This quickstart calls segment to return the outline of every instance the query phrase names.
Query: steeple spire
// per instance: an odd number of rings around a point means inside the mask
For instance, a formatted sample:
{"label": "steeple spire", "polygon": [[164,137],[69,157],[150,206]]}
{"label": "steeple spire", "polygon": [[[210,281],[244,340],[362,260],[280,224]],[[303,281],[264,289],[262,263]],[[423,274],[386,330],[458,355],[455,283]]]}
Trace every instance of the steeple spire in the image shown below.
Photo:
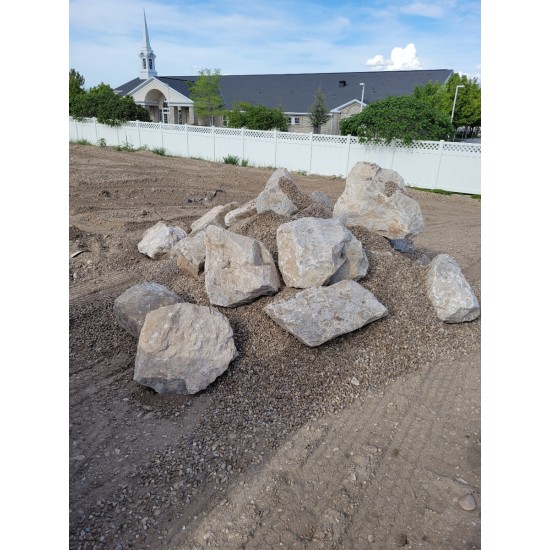
{"label": "steeple spire", "polygon": [[139,55],[140,59],[140,70],[139,79],[147,79],[153,76],[157,76],[157,73],[155,69],[155,59],[156,57],[150,45],[149,37],[146,18],[144,10],[143,15],[143,41],[141,51]]}

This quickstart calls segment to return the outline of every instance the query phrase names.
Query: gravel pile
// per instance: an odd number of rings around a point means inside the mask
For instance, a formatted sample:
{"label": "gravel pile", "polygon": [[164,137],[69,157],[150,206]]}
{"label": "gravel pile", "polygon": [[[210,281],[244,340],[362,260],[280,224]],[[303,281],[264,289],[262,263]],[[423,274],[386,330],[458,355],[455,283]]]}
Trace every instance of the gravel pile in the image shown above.
{"label": "gravel pile", "polygon": [[[300,290],[285,287],[274,297],[263,297],[241,308],[218,308],[231,322],[239,355],[224,374],[197,396],[162,396],[133,382],[133,369],[137,342],[117,325],[112,311],[114,300],[133,283],[155,281],[180,294],[185,301],[209,306],[202,274],[198,279],[182,274],[173,258],[153,261],[137,253],[135,246],[144,231],[129,227],[126,235],[96,236],[72,226],[70,236],[82,245],[109,248],[112,254],[105,266],[95,258],[95,276],[107,276],[98,292],[70,303],[71,457],[70,547],[75,549],[110,548],[173,548],[189,534],[197,517],[223,498],[227,488],[253,472],[296,428],[331,411],[341,409],[352,400],[434,360],[453,357],[480,346],[480,321],[459,325],[445,325],[437,319],[424,290],[426,267],[422,265],[423,249],[407,255],[394,251],[387,240],[356,227],[351,230],[366,248],[370,264],[368,276],[361,281],[389,311],[389,316],[313,349],[306,346],[276,325],[262,310],[271,300],[288,299]],[[262,241],[277,261],[276,228],[288,218],[265,212],[231,229]],[[122,284],[109,272],[122,265],[128,279]],[[86,262],[84,252],[74,261]]]}

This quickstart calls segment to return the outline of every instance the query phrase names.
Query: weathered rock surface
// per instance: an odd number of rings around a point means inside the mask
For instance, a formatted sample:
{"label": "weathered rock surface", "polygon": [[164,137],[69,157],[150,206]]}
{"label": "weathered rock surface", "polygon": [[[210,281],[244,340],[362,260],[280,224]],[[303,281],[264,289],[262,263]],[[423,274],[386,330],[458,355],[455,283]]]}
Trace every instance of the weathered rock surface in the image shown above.
{"label": "weathered rock surface", "polygon": [[366,275],[368,268],[368,259],[360,241],[346,228],[341,220],[306,217],[280,225],[277,231],[278,264],[284,281],[287,286],[302,288],[316,287],[334,283],[346,279],[358,280]]}
{"label": "weathered rock surface", "polygon": [[154,282],[147,282],[132,286],[115,300],[113,309],[115,317],[120,325],[135,338],[139,338],[140,333],[146,316],[149,312],[165,306],[176,304],[182,301],[181,297],[171,290],[164,286]]}
{"label": "weathered rock surface", "polygon": [[342,219],[348,227],[356,225],[362,226],[371,231],[393,240],[415,236],[423,230],[423,220],[421,211],[418,203],[406,194],[406,190],[403,178],[395,171],[382,168],[375,163],[359,162],[352,169],[346,179],[346,185],[344,191],[335,204],[333,212],[333,217]]}
{"label": "weathered rock surface", "polygon": [[225,220],[226,214],[238,206],[238,202],[232,202],[227,204],[214,207],[200,218],[194,221],[191,225],[191,234],[194,235],[200,231],[205,229],[210,225],[215,225],[224,228],[226,227]]}
{"label": "weathered rock surface", "polygon": [[169,226],[164,221],[160,221],[145,232],[141,240],[138,244],[138,251],[143,254],[153,259],[157,259],[163,255],[172,253],[173,246],[180,240],[186,237],[187,233],[179,227]]}
{"label": "weathered rock surface", "polygon": [[354,281],[346,280],[327,287],[312,288],[299,292],[291,299],[270,304],[264,308],[265,313],[282,328],[292,334],[303,343],[311,347],[318,346],[338,336],[358,329],[369,323],[386,316],[389,312],[376,298],[371,292]]}
{"label": "weathered rock surface", "polygon": [[141,384],[152,388],[159,393],[194,394],[204,389],[226,370],[231,362],[238,354],[234,342],[232,329],[226,317],[214,308],[187,303],[182,303],[160,308],[149,313],[146,317],[138,343],[134,374],[134,380]]}
{"label": "weathered rock surface", "polygon": [[224,221],[226,227],[230,227],[233,224],[237,222],[248,218],[252,216],[257,214],[256,199],[254,198],[246,203],[242,206],[233,210],[229,211],[225,216]]}
{"label": "weathered rock surface", "polygon": [[179,241],[173,246],[173,251],[178,267],[184,272],[197,278],[204,267],[206,253],[205,240],[205,232],[204,230]]}
{"label": "weathered rock surface", "polygon": [[440,254],[431,261],[426,278],[426,284],[428,296],[436,311],[438,318],[448,323],[457,323],[474,320],[480,315],[480,305],[472,289],[464,277],[456,260],[447,254]]}
{"label": "weathered rock surface", "polygon": [[313,191],[309,196],[311,200],[324,206],[332,210],[334,206],[332,199],[325,193],[321,191]]}
{"label": "weathered rock surface", "polygon": [[274,294],[279,290],[280,284],[278,272],[270,252],[260,241],[214,226],[209,226],[205,234],[206,257],[205,264],[205,285],[210,303],[226,307],[234,307],[249,303],[261,296]]}
{"label": "weathered rock surface", "polygon": [[289,172],[284,168],[278,168],[269,178],[264,189],[256,199],[256,203],[257,213],[268,211],[272,211],[279,215],[290,216],[299,210],[309,205],[311,201],[306,195],[300,192],[294,183]]}

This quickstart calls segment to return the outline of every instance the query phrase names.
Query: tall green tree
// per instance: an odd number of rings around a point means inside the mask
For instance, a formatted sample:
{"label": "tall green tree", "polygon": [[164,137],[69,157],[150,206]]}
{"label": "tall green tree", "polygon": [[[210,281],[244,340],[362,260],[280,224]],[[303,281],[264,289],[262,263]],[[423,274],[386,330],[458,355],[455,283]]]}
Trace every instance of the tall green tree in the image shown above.
{"label": "tall green tree", "polygon": [[309,118],[314,129],[314,133],[316,134],[320,133],[320,129],[322,125],[326,123],[330,118],[329,112],[326,105],[325,97],[322,89],[320,85],[316,92],[314,100],[310,108],[309,114]]}
{"label": "tall green tree", "polygon": [[69,70],[69,99],[75,95],[81,94],[85,93],[84,86],[85,80],[83,76],[73,68]]}
{"label": "tall green tree", "polygon": [[395,139],[401,140],[409,146],[414,140],[435,140],[448,139],[453,133],[450,117],[442,114],[427,102],[411,96],[396,97],[392,96],[370,104],[359,113],[341,121],[340,125],[341,133],[354,135],[358,136],[361,143],[368,142],[389,144]]}
{"label": "tall green tree", "polygon": [[211,70],[206,68],[199,71],[196,82],[188,82],[190,96],[194,103],[194,108],[197,115],[202,118],[209,117],[212,125],[214,121],[214,117],[224,113],[224,105],[220,90],[220,86],[221,74],[220,69]]}
{"label": "tall green tree", "polygon": [[148,111],[143,107],[136,104],[131,96],[120,96],[107,84],[102,83],[95,87],[92,87],[88,92],[78,93],[69,98],[69,114],[77,120],[88,117],[96,117],[98,122],[112,126],[116,126],[130,120],[150,121],[150,116]]}
{"label": "tall green tree", "polygon": [[[419,99],[423,99],[429,103],[441,113],[451,117],[453,104],[456,92],[456,102],[453,120],[453,126],[456,128],[461,126],[472,127],[477,127],[481,126],[481,88],[476,78],[469,78],[465,75],[461,75],[454,73],[445,84],[430,82],[422,86],[417,86],[413,92],[413,96]],[[461,86],[457,92],[457,85]]]}
{"label": "tall green tree", "polygon": [[282,131],[287,131],[288,127],[287,119],[281,108],[271,108],[261,105],[254,105],[247,102],[236,102],[232,111],[227,111],[226,115],[228,122],[228,126],[234,128],[244,128],[262,130],[271,130],[276,129]]}

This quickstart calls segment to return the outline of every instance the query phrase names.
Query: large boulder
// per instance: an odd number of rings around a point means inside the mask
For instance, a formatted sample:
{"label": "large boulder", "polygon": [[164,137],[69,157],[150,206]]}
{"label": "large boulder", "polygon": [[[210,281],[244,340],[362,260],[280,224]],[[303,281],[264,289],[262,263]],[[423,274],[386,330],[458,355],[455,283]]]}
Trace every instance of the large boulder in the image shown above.
{"label": "large boulder", "polygon": [[182,301],[181,297],[171,290],[164,286],[154,282],[148,282],[132,286],[115,300],[113,309],[115,317],[120,326],[133,336],[138,339],[145,320],[146,315],[150,312],[164,306],[172,305]]}
{"label": "large boulder", "polygon": [[471,287],[464,277],[456,260],[447,254],[438,254],[429,265],[426,281],[427,294],[436,311],[438,318],[447,323],[457,323],[474,320],[480,315],[480,305]]}
{"label": "large boulder", "polygon": [[164,221],[160,221],[145,232],[141,240],[138,244],[138,251],[143,254],[153,259],[157,259],[164,255],[168,255],[172,253],[173,246],[180,240],[186,237],[187,233],[179,227],[169,226]]}
{"label": "large boulder", "polygon": [[211,304],[227,307],[234,307],[249,303],[261,296],[274,294],[279,290],[280,282],[276,266],[268,249],[258,240],[231,232],[216,226],[209,226],[205,234],[206,257],[205,264],[205,287]]}
{"label": "large boulder", "polygon": [[258,213],[268,211],[272,211],[279,215],[290,216],[309,205],[311,201],[306,195],[300,192],[294,183],[289,172],[284,168],[278,168],[269,178],[264,189],[256,199],[256,207]]}
{"label": "large boulder", "polygon": [[316,287],[334,283],[346,279],[358,280],[366,275],[368,268],[368,259],[361,242],[346,228],[341,220],[306,217],[280,225],[277,231],[278,264],[284,281],[287,286],[302,288]]}
{"label": "large boulder", "polygon": [[179,241],[174,245],[173,252],[176,259],[177,266],[184,272],[197,278],[204,268],[206,254],[205,239],[205,231],[203,230],[197,233]]}
{"label": "large boulder", "polygon": [[292,334],[303,343],[311,347],[319,346],[325,342],[344,334],[358,329],[369,323],[386,316],[388,311],[375,297],[372,293],[354,281],[345,280],[328,287],[311,288],[297,293],[292,299],[271,303],[264,308],[264,312],[282,328]]}
{"label": "large boulder", "polygon": [[226,214],[238,206],[238,202],[232,202],[227,204],[214,207],[201,217],[191,224],[191,228],[192,236],[205,229],[210,225],[214,225],[225,228],[226,227],[225,220]]}
{"label": "large boulder", "polygon": [[348,228],[355,225],[364,226],[368,230],[393,240],[415,236],[423,230],[423,220],[421,211],[418,203],[406,194],[406,190],[403,178],[395,171],[382,168],[375,163],[359,162],[352,169],[346,179],[345,189],[334,206],[333,217],[342,219]]}
{"label": "large boulder", "polygon": [[139,384],[153,388],[157,393],[194,394],[204,389],[226,370],[231,362],[238,354],[234,342],[232,329],[226,317],[214,308],[187,303],[181,303],[160,308],[151,312],[147,315],[139,338],[135,363],[134,378]]}

